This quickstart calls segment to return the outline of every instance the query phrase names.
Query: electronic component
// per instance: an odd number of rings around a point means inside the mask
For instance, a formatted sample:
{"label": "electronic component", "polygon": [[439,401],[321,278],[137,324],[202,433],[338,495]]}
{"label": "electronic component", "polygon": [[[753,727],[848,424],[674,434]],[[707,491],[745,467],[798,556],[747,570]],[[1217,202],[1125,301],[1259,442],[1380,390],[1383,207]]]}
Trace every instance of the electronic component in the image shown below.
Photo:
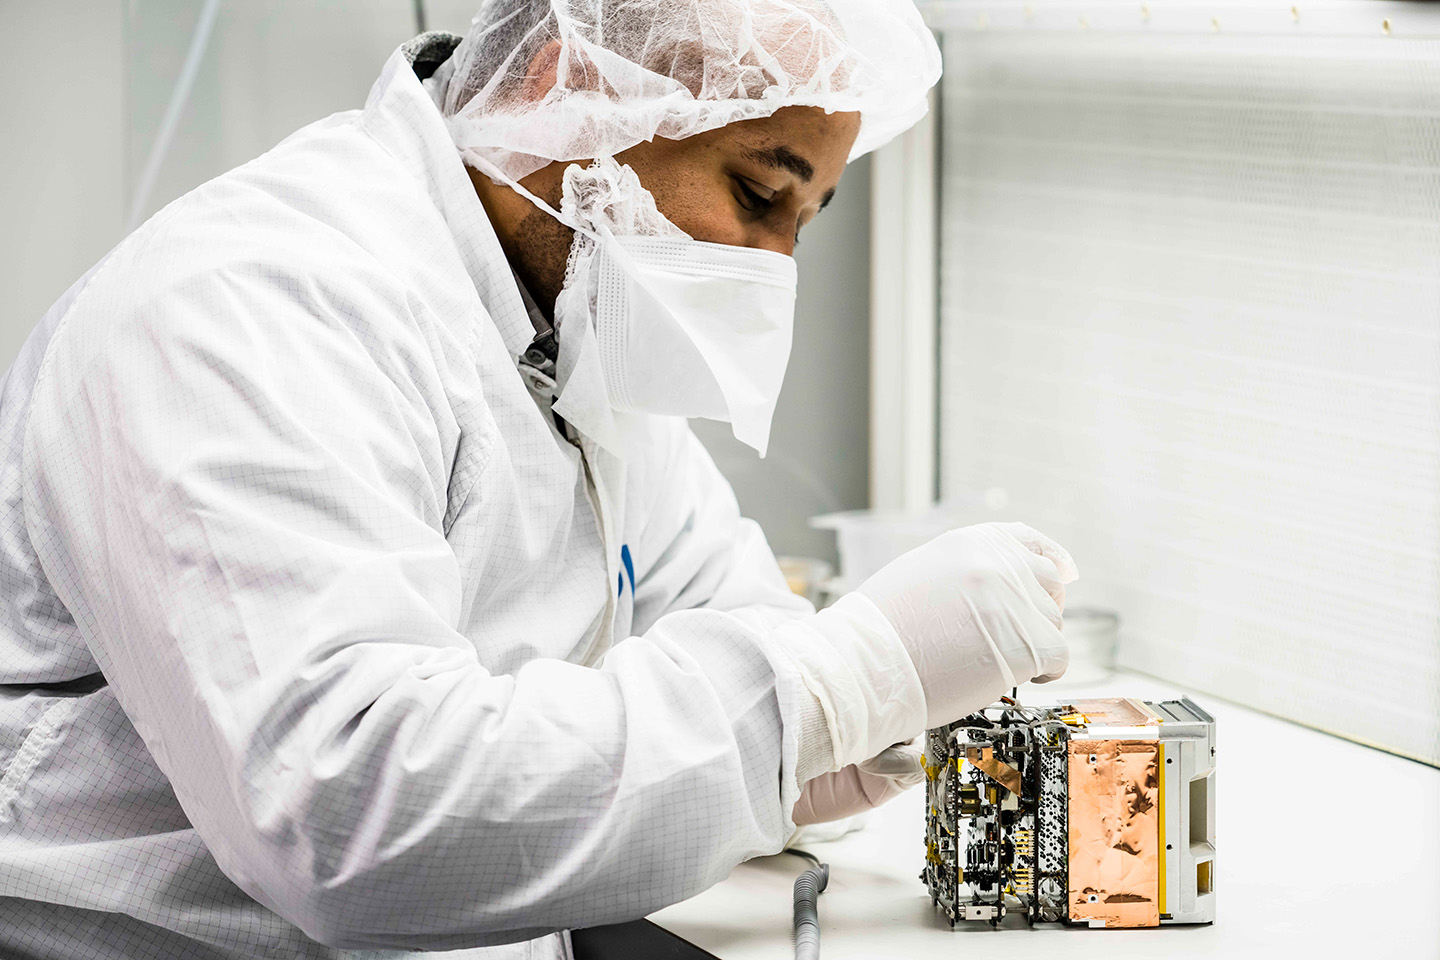
{"label": "electronic component", "polygon": [[1079,700],[1061,705],[1030,707],[1004,697],[1000,703],[926,734],[927,815],[925,880],[932,899],[951,921],[982,920],[997,924],[1011,911],[1022,911],[1029,921],[1064,921],[1092,926],[1138,927],[1214,921],[1214,776],[1215,720],[1190,699],[1155,702],[1132,699]]}

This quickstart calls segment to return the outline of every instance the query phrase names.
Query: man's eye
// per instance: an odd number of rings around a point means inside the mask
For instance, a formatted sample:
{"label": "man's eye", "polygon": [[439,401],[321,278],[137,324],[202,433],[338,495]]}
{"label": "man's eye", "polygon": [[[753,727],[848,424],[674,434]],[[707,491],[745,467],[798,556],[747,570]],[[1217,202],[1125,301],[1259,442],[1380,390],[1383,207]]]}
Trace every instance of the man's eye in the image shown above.
{"label": "man's eye", "polygon": [[762,213],[768,211],[773,205],[773,199],[764,196],[754,189],[742,178],[736,178],[735,182],[738,186],[741,194],[740,201],[743,207],[752,212]]}

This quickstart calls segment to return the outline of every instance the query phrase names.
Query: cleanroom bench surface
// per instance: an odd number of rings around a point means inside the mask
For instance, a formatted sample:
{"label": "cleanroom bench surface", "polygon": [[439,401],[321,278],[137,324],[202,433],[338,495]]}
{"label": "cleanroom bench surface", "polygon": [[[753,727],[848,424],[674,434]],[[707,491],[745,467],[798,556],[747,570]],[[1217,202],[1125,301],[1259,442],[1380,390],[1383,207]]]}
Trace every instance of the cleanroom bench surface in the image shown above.
{"label": "cleanroom bench surface", "polygon": [[[831,843],[800,844],[831,865],[830,885],[819,901],[823,959],[996,957],[1008,960],[1115,960],[1119,958],[1362,958],[1440,960],[1440,770],[1347,741],[1148,677],[1119,674],[1101,684],[1024,688],[1021,697],[1037,703],[1086,695],[1160,698],[1188,693],[1217,718],[1217,856],[1215,870],[1217,921],[1213,925],[1135,930],[1098,930],[1043,923],[1030,930],[1017,915],[996,929],[980,922],[949,927],[918,878],[923,863],[924,791],[916,788],[872,814],[863,829]],[[743,863],[724,881],[692,899],[657,912],[649,919],[724,960],[789,960],[791,956],[791,886],[807,863],[793,856],[781,855]]]}

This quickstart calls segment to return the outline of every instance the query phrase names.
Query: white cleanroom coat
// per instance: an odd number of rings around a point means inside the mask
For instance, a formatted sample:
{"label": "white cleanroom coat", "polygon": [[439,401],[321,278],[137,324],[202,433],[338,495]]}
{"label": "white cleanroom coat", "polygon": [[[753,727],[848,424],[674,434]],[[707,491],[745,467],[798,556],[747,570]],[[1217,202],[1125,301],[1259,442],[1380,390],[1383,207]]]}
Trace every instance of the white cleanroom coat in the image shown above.
{"label": "white cleanroom coat", "polygon": [[[185,195],[124,241],[49,312],[6,377],[0,406],[0,955],[84,956],[341,957],[346,949],[441,950],[525,941],[565,928],[639,915],[711,885],[742,859],[778,849],[790,830],[807,696],[770,631],[810,608],[789,593],[757,526],[739,517],[733,495],[683,421],[656,421],[654,447],[624,463],[550,417],[553,383],[516,363],[534,333],[513,277],[438,113],[411,67],[419,44],[392,55],[364,108],[304,128],[265,155]],[[500,950],[547,957],[565,950],[562,936]]]}

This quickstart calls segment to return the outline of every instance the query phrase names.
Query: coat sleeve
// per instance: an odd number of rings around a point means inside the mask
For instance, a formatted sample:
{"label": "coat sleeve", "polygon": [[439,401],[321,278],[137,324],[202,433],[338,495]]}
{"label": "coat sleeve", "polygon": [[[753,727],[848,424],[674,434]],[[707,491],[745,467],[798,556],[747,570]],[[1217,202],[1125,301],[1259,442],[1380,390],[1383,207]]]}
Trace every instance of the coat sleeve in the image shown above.
{"label": "coat sleeve", "polygon": [[[403,296],[366,263],[299,272],[282,263],[208,269],[142,292],[118,262],[83,295],[52,342],[33,400],[24,451],[26,518],[44,566],[131,719],[220,867],[249,894],[324,944],[350,948],[450,949],[526,939],[559,929],[634,918],[705,889],[745,858],[779,849],[790,829],[796,735],[781,719],[793,710],[799,681],[772,655],[759,622],[716,609],[678,612],[617,647],[598,669],[539,659],[506,676],[487,673],[473,644],[458,631],[461,577],[442,530],[450,449],[431,342]],[[711,605],[788,604],[772,590],[730,589],[729,575],[704,597]],[[752,541],[720,566],[732,567],[751,551],[772,568],[768,552]]]}
{"label": "coat sleeve", "polygon": [[761,529],[754,521],[741,516],[732,488],[684,420],[668,420],[661,468],[647,480],[644,491],[645,510],[636,575],[634,628],[640,634],[672,611],[701,608],[712,611],[725,611],[762,631],[815,611],[808,601],[795,595],[789,588]]}
{"label": "coat sleeve", "polygon": [[833,767],[832,735],[821,702],[801,685],[788,685],[790,661],[784,646],[791,635],[778,629],[788,622],[813,615],[813,606],[790,590],[758,523],[741,516],[734,492],[686,421],[667,418],[665,454],[643,488],[644,517],[639,543],[633,627],[646,637],[662,636],[679,625],[689,629],[704,623],[715,636],[755,634],[772,658],[779,682],[783,736],[782,801],[789,812],[797,795],[790,790]]}

